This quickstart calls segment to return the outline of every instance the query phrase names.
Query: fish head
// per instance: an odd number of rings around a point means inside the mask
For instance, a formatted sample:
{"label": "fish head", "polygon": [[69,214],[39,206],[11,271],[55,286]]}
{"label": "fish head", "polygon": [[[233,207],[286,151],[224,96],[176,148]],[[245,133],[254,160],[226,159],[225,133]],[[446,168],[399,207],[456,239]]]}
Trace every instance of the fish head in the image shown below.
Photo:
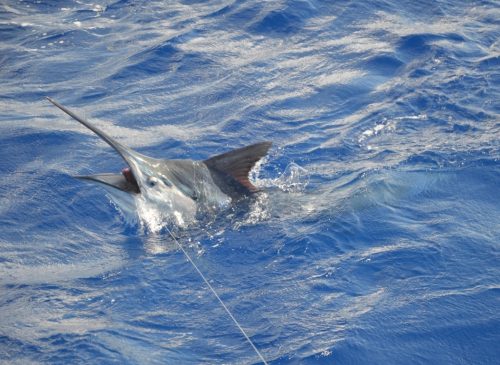
{"label": "fish head", "polygon": [[144,155],[120,143],[86,120],[78,116],[68,109],[52,99],[46,98],[53,104],[91,130],[114,149],[122,158],[127,165],[120,173],[112,173],[82,176],[75,176],[78,178],[103,185],[120,208],[125,205],[131,206],[130,202],[134,199],[139,215],[153,216],[155,220],[168,221],[180,226],[184,226],[196,218],[196,202],[190,196],[185,194],[175,183],[168,160],[155,159]]}
{"label": "fish head", "polygon": [[182,188],[176,181],[172,172],[173,167],[170,165],[169,160],[163,160],[151,158],[130,150],[125,161],[130,167],[122,169],[122,175],[128,184],[136,184],[138,191],[136,194],[136,199],[139,209],[148,214],[153,215],[156,220],[171,222],[179,226],[184,226],[191,222],[195,219],[197,208],[196,202],[193,197],[185,193]]}

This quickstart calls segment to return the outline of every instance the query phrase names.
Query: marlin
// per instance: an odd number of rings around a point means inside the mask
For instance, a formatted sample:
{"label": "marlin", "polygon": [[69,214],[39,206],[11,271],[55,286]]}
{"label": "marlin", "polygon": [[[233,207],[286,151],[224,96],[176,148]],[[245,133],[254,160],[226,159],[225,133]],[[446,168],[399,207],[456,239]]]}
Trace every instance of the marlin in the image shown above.
{"label": "marlin", "polygon": [[127,165],[120,173],[108,173],[74,177],[99,184],[106,189],[115,203],[126,213],[137,208],[136,203],[140,200],[152,206],[158,211],[162,212],[162,216],[172,220],[177,226],[185,226],[195,220],[197,212],[201,209],[215,211],[228,206],[233,203],[260,190],[249,181],[249,173],[258,161],[266,155],[272,143],[267,141],[254,144],[218,155],[202,161],[186,159],[157,159],[143,155],[118,142],[107,134],[56,101],[47,97],[51,103],[92,131],[115,150],[123,159]]}

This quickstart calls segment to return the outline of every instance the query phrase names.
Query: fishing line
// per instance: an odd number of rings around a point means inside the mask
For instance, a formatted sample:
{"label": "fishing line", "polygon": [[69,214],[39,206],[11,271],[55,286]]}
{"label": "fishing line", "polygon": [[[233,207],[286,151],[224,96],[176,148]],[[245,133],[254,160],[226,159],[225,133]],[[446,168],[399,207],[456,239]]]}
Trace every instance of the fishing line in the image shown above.
{"label": "fishing line", "polygon": [[187,252],[172,233],[168,227],[165,227],[170,235],[174,240],[183,253],[198,273],[205,283],[209,288],[218,300],[227,313],[239,329],[240,331],[255,351],[265,365],[268,365],[267,361],[265,360],[263,356],[250,338],[246,333],[239,323],[225,304],[212,286],[191,258]]}

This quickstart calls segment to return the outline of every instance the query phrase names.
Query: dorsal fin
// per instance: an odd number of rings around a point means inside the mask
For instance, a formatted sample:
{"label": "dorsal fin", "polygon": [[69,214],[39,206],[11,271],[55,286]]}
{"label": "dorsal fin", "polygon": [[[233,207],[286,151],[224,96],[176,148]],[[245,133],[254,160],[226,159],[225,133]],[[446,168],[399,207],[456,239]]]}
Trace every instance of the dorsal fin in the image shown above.
{"label": "dorsal fin", "polygon": [[251,192],[255,192],[259,190],[249,180],[249,172],[254,166],[256,162],[266,155],[272,144],[271,142],[262,142],[234,150],[215,156],[204,161],[204,162],[208,168],[227,175],[231,177]]}

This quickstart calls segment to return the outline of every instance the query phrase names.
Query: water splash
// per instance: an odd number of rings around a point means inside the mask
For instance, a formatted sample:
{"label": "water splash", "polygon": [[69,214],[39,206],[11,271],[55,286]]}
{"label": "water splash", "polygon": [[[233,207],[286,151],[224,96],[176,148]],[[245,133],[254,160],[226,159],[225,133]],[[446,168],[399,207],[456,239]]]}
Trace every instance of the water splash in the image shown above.
{"label": "water splash", "polygon": [[145,232],[158,233],[169,227],[175,227],[184,228],[195,221],[191,220],[188,221],[180,211],[174,210],[164,210],[154,204],[152,204],[142,197],[136,197],[137,214],[138,214],[140,228]]}
{"label": "water splash", "polygon": [[296,193],[304,191],[309,183],[310,179],[310,175],[308,170],[293,162],[288,164],[284,171],[278,178],[273,180],[272,183],[273,185],[286,192]]}

